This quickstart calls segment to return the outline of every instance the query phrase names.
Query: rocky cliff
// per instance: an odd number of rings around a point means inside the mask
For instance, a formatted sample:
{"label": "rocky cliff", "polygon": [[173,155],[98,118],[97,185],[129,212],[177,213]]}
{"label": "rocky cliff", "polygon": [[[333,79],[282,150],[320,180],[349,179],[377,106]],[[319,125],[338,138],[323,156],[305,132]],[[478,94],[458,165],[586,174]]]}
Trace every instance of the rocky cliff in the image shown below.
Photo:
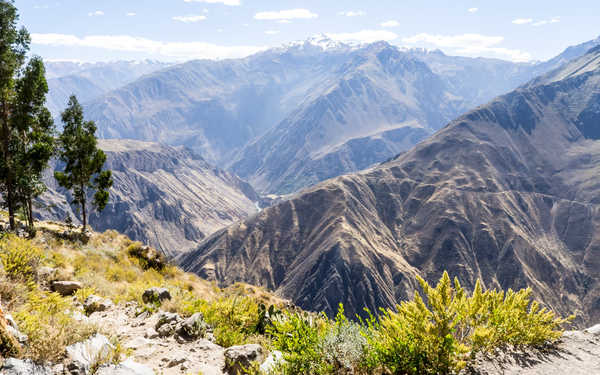
{"label": "rocky cliff", "polygon": [[[129,140],[101,140],[98,145],[108,154],[105,167],[113,171],[114,184],[108,206],[102,213],[92,212],[88,222],[97,230],[115,229],[133,239],[147,243],[170,255],[194,248],[200,240],[217,230],[257,212],[255,203],[259,198],[250,186],[232,174],[212,166],[190,151],[182,147],[170,147],[153,143]],[[49,209],[39,211],[43,219],[64,219],[69,213],[74,219],[78,217],[66,203],[70,198],[64,196],[49,173],[46,180],[51,189],[42,196],[41,203]]]}

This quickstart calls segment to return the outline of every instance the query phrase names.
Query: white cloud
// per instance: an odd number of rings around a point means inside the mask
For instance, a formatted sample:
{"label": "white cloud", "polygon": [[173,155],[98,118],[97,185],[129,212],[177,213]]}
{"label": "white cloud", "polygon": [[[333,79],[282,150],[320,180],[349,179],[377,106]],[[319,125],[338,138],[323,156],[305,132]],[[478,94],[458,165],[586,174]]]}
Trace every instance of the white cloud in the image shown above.
{"label": "white cloud", "polygon": [[126,13],[126,16],[133,17],[131,16],[136,16],[136,13],[134,12],[130,12]]}
{"label": "white cloud", "polygon": [[143,53],[154,56],[159,56],[173,59],[186,59],[201,58],[208,59],[241,58],[255,53],[267,49],[267,47],[252,46],[223,46],[202,42],[165,42],[127,35],[97,35],[82,37],[66,34],[35,34],[31,34],[33,44],[50,46],[95,48],[108,50]]}
{"label": "white cloud", "polygon": [[352,17],[363,16],[367,14],[363,11],[359,10],[360,11],[344,11],[337,13],[340,15],[350,17]]}
{"label": "white cloud", "polygon": [[400,25],[400,24],[398,21],[394,20],[390,20],[388,21],[383,22],[379,25],[382,27],[388,27],[386,28],[396,27]]}
{"label": "white cloud", "polygon": [[196,2],[200,3],[217,4],[221,4],[229,6],[237,6],[241,5],[241,4],[240,0],[184,0],[184,2],[189,3]]}
{"label": "white cloud", "polygon": [[362,30],[362,31],[350,33],[328,33],[326,34],[329,38],[340,41],[347,42],[353,42],[370,43],[383,40],[386,41],[390,41],[398,38],[398,35],[392,32],[384,30]]}
{"label": "white cloud", "polygon": [[100,10],[97,10],[93,12],[89,12],[88,15],[89,16],[103,16],[104,14],[104,12]]}
{"label": "white cloud", "polygon": [[534,26],[540,26],[548,24],[557,23],[561,22],[560,21],[560,17],[553,17],[553,18],[546,20],[541,20],[537,21],[532,24]]}
{"label": "white cloud", "polygon": [[176,16],[172,17],[173,20],[178,21],[185,23],[193,23],[205,20],[207,17],[203,15],[189,15],[185,16]]}
{"label": "white cloud", "polygon": [[519,19],[515,19],[511,22],[514,24],[520,25],[524,24],[528,24],[533,22],[533,19],[531,18],[517,18]]}
{"label": "white cloud", "polygon": [[265,34],[270,35],[274,35],[279,34],[279,31],[277,30],[269,30],[265,31]]}
{"label": "white cloud", "polygon": [[318,15],[306,9],[288,9],[290,10],[260,12],[255,14],[254,18],[258,20],[279,20],[286,19],[284,20],[299,19],[308,19],[317,18]]}
{"label": "white cloud", "polygon": [[418,44],[422,43],[434,46],[438,48],[443,48],[448,49],[453,53],[470,56],[480,56],[484,55],[505,58],[519,62],[528,61],[532,58],[530,54],[520,50],[498,47],[498,45],[504,41],[504,37],[500,36],[489,36],[478,34],[444,35],[434,35],[425,33],[421,33],[410,37],[402,38],[403,43],[410,44]]}
{"label": "white cloud", "polygon": [[471,7],[473,8],[469,8],[468,11],[470,13],[476,13],[479,9],[476,7]]}
{"label": "white cloud", "polygon": [[280,19],[282,20],[278,20],[277,23],[284,24],[288,24],[293,23],[290,20],[286,19]]}

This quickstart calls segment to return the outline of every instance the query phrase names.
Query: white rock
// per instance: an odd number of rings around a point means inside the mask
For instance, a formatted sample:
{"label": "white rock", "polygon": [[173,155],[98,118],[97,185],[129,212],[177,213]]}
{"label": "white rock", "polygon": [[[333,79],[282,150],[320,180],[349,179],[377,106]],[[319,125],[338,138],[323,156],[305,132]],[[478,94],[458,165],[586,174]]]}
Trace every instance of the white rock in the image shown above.
{"label": "white rock", "polygon": [[69,364],[66,367],[71,371],[79,370],[80,372],[87,373],[92,365],[108,358],[114,349],[114,347],[105,336],[98,334],[83,342],[77,343],[67,347],[66,350]]}
{"label": "white rock", "polygon": [[50,367],[46,366],[39,365],[30,360],[21,360],[13,358],[10,358],[5,361],[0,369],[0,374],[5,375],[51,375],[54,373]]}
{"label": "white rock", "polygon": [[586,332],[590,333],[594,335],[599,336],[600,334],[600,324],[598,324],[586,329]]}
{"label": "white rock", "polygon": [[144,365],[137,363],[130,359],[117,365],[104,366],[98,369],[95,375],[155,375],[155,372],[150,368]]}
{"label": "white rock", "polygon": [[260,368],[261,372],[263,372],[267,374],[271,374],[274,370],[277,365],[283,361],[284,361],[282,352],[278,351],[272,351],[265,361],[261,364]]}

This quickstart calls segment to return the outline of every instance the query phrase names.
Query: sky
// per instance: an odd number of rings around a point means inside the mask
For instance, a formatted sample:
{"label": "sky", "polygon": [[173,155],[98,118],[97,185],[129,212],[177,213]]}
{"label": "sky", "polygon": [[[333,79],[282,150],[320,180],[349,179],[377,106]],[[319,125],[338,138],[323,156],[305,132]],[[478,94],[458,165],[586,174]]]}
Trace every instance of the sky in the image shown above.
{"label": "sky", "polygon": [[323,33],[335,40],[367,43],[382,40],[398,46],[439,49],[448,54],[475,57],[491,57],[521,62],[546,60],[558,54],[567,47],[593,39],[600,35],[600,0],[557,1],[553,0],[356,0],[349,1],[319,0],[101,0],[16,0],[21,22],[32,35],[32,52],[48,60],[102,61],[154,59],[164,61],[182,61],[201,58],[216,59],[243,57],[261,50]]}

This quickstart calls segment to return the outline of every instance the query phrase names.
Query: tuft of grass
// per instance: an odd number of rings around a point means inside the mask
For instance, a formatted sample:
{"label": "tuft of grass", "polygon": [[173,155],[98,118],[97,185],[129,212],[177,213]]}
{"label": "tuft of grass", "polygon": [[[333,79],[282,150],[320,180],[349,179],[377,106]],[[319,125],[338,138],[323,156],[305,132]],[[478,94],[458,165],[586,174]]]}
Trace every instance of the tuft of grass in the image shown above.
{"label": "tuft of grass", "polygon": [[4,236],[0,243],[0,261],[7,276],[14,281],[33,281],[36,276],[36,271],[43,259],[43,253],[41,249],[33,245],[31,241],[24,239],[12,234]]}
{"label": "tuft of grass", "polygon": [[35,289],[28,293],[26,303],[16,312],[15,317],[22,332],[28,336],[28,348],[27,356],[37,361],[58,361],[64,353],[67,346],[85,340],[97,332],[97,328],[74,319],[71,313],[73,309],[72,301],[57,294]]}

